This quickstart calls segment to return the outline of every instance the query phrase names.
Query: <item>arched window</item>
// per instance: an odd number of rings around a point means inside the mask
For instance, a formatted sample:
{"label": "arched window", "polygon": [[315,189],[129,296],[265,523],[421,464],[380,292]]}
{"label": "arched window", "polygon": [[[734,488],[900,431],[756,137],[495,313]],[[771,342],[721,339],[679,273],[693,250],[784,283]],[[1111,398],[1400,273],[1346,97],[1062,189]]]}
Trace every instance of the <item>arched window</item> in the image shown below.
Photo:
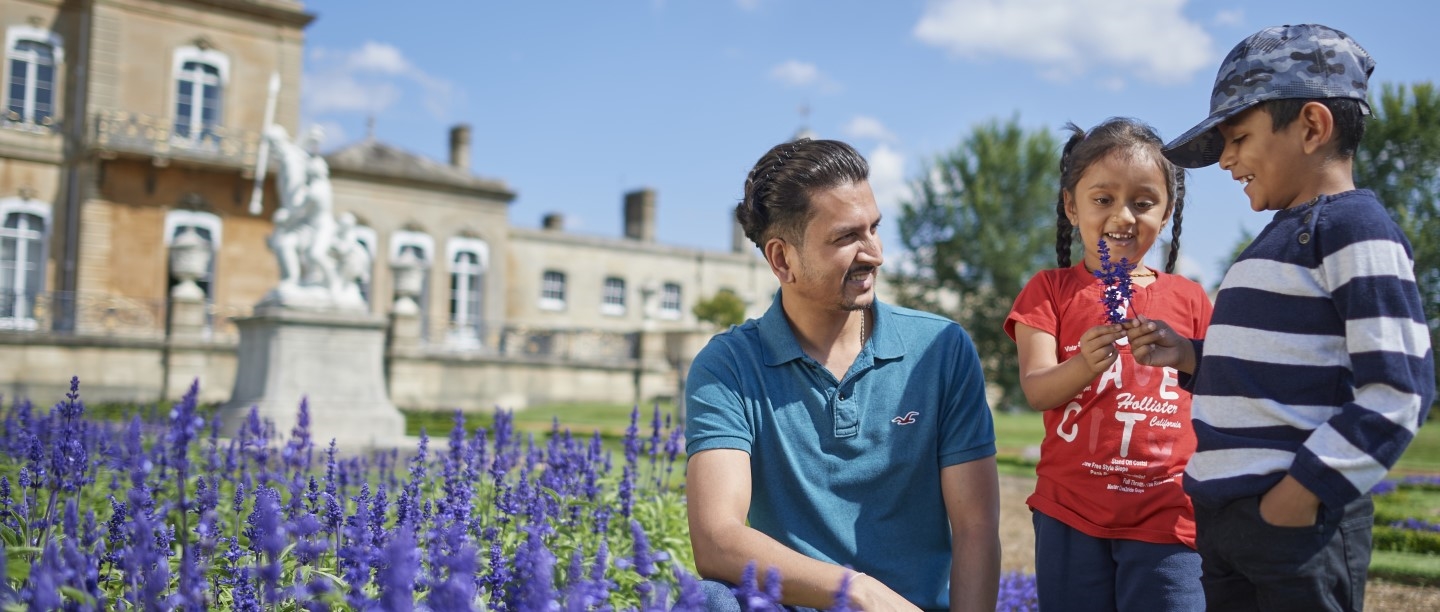
{"label": "arched window", "polygon": [[46,244],[50,222],[50,208],[36,200],[11,199],[0,200],[0,329],[35,329],[34,310],[36,298],[41,291],[44,278]]}
{"label": "arched window", "polygon": [[545,270],[542,275],[541,291],[538,307],[543,310],[560,311],[566,309],[566,277],[564,273],[556,270]]}
{"label": "arched window", "polygon": [[451,292],[450,297],[450,331],[447,340],[453,346],[467,347],[480,346],[482,337],[484,282],[489,258],[488,245],[483,241],[471,238],[452,238],[447,245],[447,258],[450,263]]}
{"label": "arched window", "polygon": [[197,47],[183,47],[175,50],[173,68],[176,82],[174,134],[177,138],[199,142],[216,138],[213,128],[221,124],[224,87],[228,81],[229,65],[228,57],[212,49],[201,49]]}
{"label": "arched window", "polygon": [[430,320],[429,313],[430,277],[429,270],[433,264],[434,240],[430,235],[416,231],[403,230],[392,233],[390,241],[390,259],[393,263],[404,253],[409,253],[422,262],[422,266],[426,271],[423,275],[423,281],[420,294],[415,301],[419,307],[421,314],[420,320],[422,337],[428,338]]}
{"label": "arched window", "polygon": [[[184,229],[189,228],[210,245],[211,254],[209,268],[203,277],[196,280],[196,284],[204,291],[207,304],[213,303],[213,283],[215,278],[216,258],[222,239],[222,220],[215,214],[199,211],[181,209],[169,211],[166,216],[164,238],[167,249],[172,242]],[[168,272],[168,256],[167,267],[168,287],[172,288],[181,281]]]}
{"label": "arched window", "polygon": [[4,122],[43,127],[52,126],[54,121],[56,69],[63,59],[63,45],[59,36],[51,32],[28,26],[13,26],[7,29],[5,97],[6,101]]}

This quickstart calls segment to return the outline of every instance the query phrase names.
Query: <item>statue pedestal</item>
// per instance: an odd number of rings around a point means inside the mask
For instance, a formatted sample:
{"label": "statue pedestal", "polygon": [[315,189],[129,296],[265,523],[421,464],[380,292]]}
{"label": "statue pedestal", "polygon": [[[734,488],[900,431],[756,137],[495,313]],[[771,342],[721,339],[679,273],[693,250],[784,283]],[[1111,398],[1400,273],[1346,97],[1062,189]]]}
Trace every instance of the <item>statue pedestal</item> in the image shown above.
{"label": "statue pedestal", "polygon": [[258,306],[254,316],[234,319],[240,333],[237,373],[231,399],[220,408],[224,435],[233,435],[244,423],[252,406],[258,406],[259,418],[270,420],[283,439],[296,424],[302,398],[308,400],[312,441],[317,449],[325,449],[333,437],[339,450],[347,454],[402,445],[405,419],[387,397],[383,367],[386,327],[385,317],[353,312],[323,312]]}

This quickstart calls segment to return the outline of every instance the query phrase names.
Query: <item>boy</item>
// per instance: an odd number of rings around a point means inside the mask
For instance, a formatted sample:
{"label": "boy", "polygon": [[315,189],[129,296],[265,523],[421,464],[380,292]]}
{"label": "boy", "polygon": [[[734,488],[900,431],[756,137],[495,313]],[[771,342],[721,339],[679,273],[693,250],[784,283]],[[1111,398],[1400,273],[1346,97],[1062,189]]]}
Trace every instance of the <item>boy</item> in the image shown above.
{"label": "boy", "polygon": [[1346,34],[1318,24],[1267,28],[1240,42],[1225,59],[1215,80],[1209,117],[1166,147],[1165,155],[1179,166],[1197,168],[1217,163],[1243,185],[1253,211],[1277,210],[1270,223],[1241,254],[1222,281],[1206,341],[1183,341],[1163,322],[1139,318],[1126,324],[1131,344],[1140,363],[1174,366],[1190,375],[1198,447],[1185,472],[1185,488],[1195,507],[1205,593],[1210,610],[1341,610],[1362,608],[1374,510],[1367,493],[1387,473],[1414,436],[1434,396],[1433,355],[1414,275],[1411,246],[1369,190],[1356,190],[1352,176],[1353,155],[1363,134],[1367,81],[1375,62]]}

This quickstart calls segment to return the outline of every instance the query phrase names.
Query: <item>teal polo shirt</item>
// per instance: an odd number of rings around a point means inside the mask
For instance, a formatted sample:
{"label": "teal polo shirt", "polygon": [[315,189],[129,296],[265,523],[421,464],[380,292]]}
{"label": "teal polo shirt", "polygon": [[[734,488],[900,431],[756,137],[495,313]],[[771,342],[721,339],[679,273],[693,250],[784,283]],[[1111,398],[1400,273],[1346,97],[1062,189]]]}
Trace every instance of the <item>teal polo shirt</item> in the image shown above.
{"label": "teal polo shirt", "polygon": [[695,358],[687,378],[686,451],[691,455],[710,449],[739,449],[751,455],[752,499],[748,515],[750,526],[807,556],[867,572],[922,608],[948,608],[951,533],[940,487],[940,469],[995,454],[994,432],[977,351],[965,330],[947,318],[875,302],[873,335],[841,381],[803,352],[785,317],[778,294],[766,314],[715,336]]}

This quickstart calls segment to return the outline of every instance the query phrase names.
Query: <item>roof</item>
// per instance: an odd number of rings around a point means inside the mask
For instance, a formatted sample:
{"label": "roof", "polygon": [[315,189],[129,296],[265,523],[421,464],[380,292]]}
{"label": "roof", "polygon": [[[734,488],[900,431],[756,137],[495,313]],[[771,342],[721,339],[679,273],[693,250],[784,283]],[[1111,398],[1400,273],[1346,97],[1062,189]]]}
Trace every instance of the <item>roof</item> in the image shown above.
{"label": "roof", "polygon": [[516,195],[503,181],[478,177],[466,170],[432,160],[397,148],[373,139],[367,139],[327,154],[325,158],[332,172],[337,172],[396,179],[438,186],[454,187],[469,191],[476,191],[511,202]]}

